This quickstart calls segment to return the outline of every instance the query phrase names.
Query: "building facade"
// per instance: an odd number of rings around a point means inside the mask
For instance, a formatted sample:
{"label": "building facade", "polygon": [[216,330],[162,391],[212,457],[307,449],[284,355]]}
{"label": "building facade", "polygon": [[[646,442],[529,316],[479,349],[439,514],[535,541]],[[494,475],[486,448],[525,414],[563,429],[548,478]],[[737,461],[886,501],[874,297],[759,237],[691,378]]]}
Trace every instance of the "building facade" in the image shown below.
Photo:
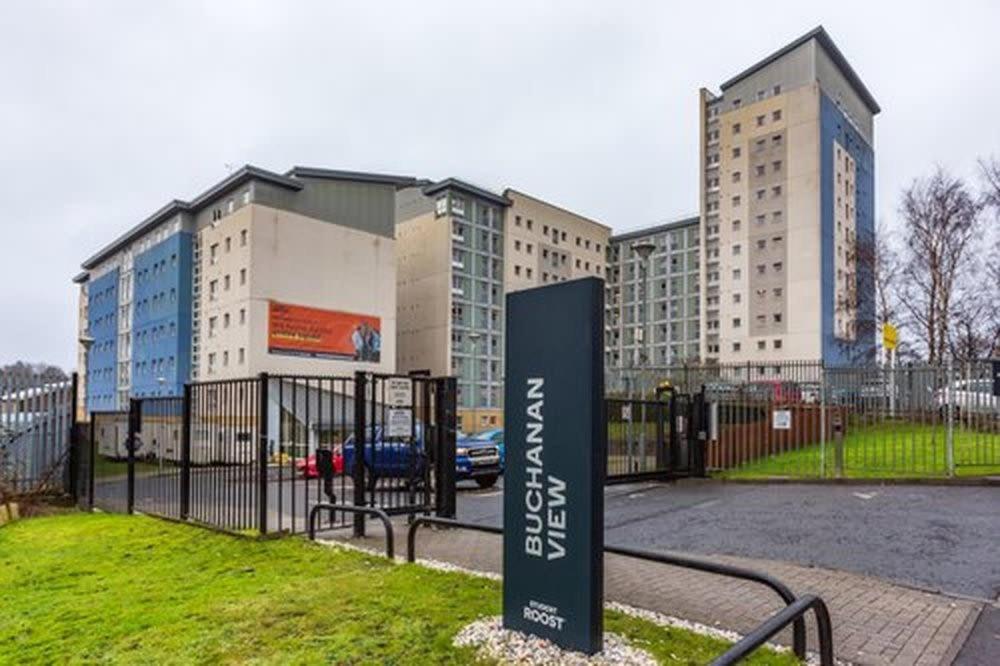
{"label": "building facade", "polygon": [[83,272],[74,279],[81,291],[81,331],[94,339],[84,363],[87,410],[126,410],[129,397],[180,396],[185,382],[253,376],[259,373],[348,375],[359,369],[387,373],[395,371],[395,189],[413,182],[409,178],[297,167],[282,175],[247,165],[193,200],[171,202],[83,263]]}
{"label": "building facade", "polygon": [[606,255],[611,229],[607,226],[522,192],[508,188],[502,195],[511,202],[506,212],[508,222],[505,228],[504,240],[506,261],[504,279],[505,292],[511,292],[565,280],[591,276],[603,278],[605,274]]}
{"label": "building facade", "polygon": [[587,276],[603,277],[609,227],[512,188],[499,194],[454,178],[434,183],[423,183],[401,190],[397,196],[398,315],[399,335],[398,367],[401,372],[425,371],[434,374],[453,374],[458,378],[460,427],[468,433],[503,424],[503,404],[505,295],[510,292]]}
{"label": "building facade", "polygon": [[788,360],[821,360],[832,364],[863,361],[875,353],[874,293],[870,266],[863,260],[874,241],[874,118],[880,108],[823,28],[817,28],[722,84],[720,94],[701,90],[701,230],[704,328],[701,335],[701,356],[709,362],[755,362],[763,374],[780,372],[774,364]]}
{"label": "building facade", "polygon": [[397,366],[400,372],[428,372],[434,375],[453,375],[457,377],[460,427],[469,433],[502,423],[502,400],[504,368],[504,234],[505,212],[511,201],[500,195],[453,178],[434,183],[423,183],[400,191],[397,196],[398,324],[399,328]]}
{"label": "building facade", "polygon": [[[700,232],[699,217],[693,216],[611,237],[607,250],[607,265],[605,315],[605,365],[610,368],[622,368],[671,365],[698,361],[700,357],[701,315],[700,284]],[[637,249],[647,243],[650,251],[647,259],[643,259]]]}

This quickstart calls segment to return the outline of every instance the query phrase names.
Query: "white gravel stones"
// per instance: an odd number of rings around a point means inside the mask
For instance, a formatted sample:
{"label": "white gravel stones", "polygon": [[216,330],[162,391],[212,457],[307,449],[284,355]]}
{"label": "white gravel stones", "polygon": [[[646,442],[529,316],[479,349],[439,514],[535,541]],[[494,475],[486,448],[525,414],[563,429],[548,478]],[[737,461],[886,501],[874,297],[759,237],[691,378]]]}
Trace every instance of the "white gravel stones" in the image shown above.
{"label": "white gravel stones", "polygon": [[498,661],[504,664],[512,664],[520,666],[602,666],[609,665],[640,666],[654,666],[658,663],[649,653],[631,646],[622,638],[612,633],[604,633],[604,650],[592,656],[577,652],[563,650],[547,640],[519,632],[503,629],[501,617],[496,616],[475,621],[462,630],[454,639],[454,645],[464,647],[476,647],[480,656]]}

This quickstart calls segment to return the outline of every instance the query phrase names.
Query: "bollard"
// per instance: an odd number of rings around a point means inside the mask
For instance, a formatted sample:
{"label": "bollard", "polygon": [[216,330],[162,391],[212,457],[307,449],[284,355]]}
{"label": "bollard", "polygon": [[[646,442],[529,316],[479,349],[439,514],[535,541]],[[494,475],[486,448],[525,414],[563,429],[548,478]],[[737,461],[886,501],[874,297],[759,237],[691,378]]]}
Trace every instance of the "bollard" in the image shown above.
{"label": "bollard", "polygon": [[838,479],[843,478],[844,474],[844,445],[842,415],[839,409],[833,413],[832,425],[834,441],[835,465],[835,474]]}

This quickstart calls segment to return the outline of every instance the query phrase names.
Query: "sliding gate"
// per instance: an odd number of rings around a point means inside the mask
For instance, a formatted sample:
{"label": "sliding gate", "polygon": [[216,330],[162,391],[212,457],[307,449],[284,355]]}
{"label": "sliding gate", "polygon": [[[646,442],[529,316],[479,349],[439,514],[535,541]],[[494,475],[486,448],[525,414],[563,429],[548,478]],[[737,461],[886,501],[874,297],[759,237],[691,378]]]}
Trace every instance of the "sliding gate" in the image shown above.
{"label": "sliding gate", "polygon": [[667,391],[657,400],[622,398],[608,398],[605,402],[608,434],[607,483],[619,483],[647,479],[665,479],[705,475],[704,449],[707,438],[707,420],[703,393],[690,395]]}

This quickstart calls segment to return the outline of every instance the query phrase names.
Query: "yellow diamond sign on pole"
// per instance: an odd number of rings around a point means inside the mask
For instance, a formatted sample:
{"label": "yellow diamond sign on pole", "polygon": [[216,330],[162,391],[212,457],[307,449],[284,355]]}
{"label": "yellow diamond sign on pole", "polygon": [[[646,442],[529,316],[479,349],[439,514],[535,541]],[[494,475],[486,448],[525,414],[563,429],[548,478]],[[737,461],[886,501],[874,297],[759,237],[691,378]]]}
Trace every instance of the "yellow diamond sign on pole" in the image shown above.
{"label": "yellow diamond sign on pole", "polygon": [[893,351],[897,348],[898,334],[896,327],[886,321],[883,325],[883,347],[887,350]]}

